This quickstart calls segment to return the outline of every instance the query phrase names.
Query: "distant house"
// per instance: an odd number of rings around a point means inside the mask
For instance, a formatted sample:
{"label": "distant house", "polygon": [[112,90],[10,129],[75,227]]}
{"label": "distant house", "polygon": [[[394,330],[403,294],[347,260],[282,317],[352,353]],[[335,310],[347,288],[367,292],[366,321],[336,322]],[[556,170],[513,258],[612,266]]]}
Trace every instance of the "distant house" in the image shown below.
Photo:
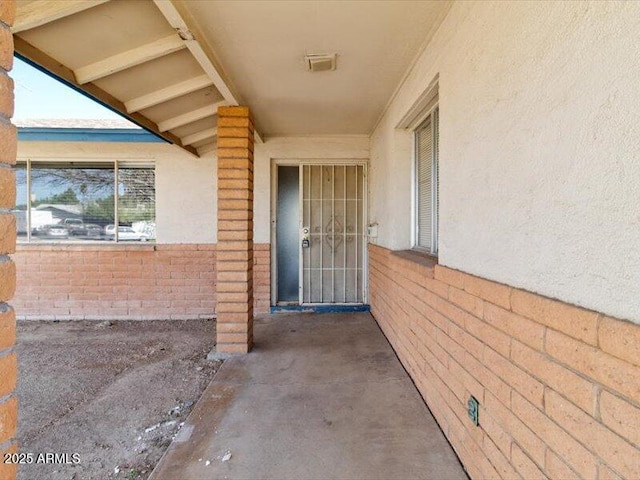
{"label": "distant house", "polygon": [[47,204],[42,204],[33,208],[33,210],[40,211],[47,211],[51,212],[53,219],[53,223],[60,223],[69,218],[82,220],[83,218],[82,205]]}

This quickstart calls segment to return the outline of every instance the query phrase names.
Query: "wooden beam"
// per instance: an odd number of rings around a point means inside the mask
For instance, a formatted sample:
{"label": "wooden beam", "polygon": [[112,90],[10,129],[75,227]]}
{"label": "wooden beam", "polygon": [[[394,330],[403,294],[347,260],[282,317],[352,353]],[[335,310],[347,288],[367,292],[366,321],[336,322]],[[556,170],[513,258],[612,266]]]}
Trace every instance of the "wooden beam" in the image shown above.
{"label": "wooden beam", "polygon": [[212,151],[216,151],[217,144],[216,142],[212,142],[202,146],[197,149],[198,150],[198,154],[201,156]]}
{"label": "wooden beam", "polygon": [[125,102],[125,106],[128,112],[133,113],[159,104],[170,100],[193,92],[214,84],[206,74],[201,76],[177,83],[130,100]]}
{"label": "wooden beam", "polygon": [[[173,0],[153,0],[156,5],[172,27],[177,31],[196,60],[211,79],[216,87],[223,97],[231,106],[243,103],[226,77],[219,61],[196,22],[188,11],[185,2],[177,2]],[[261,141],[261,137],[256,126],[254,133],[256,140]]]}
{"label": "wooden beam", "polygon": [[14,34],[35,28],[60,19],[83,11],[107,2],[109,0],[40,0],[29,3],[17,2],[18,7],[15,21],[11,30]]}
{"label": "wooden beam", "polygon": [[158,122],[158,127],[160,131],[167,131],[202,119],[211,116],[217,115],[217,108],[220,106],[227,106],[227,101],[221,101],[212,105],[208,105],[181,115],[176,116],[160,122]]}
{"label": "wooden beam", "polygon": [[181,142],[185,145],[191,145],[197,142],[210,138],[217,137],[217,128],[211,128],[183,137]]}
{"label": "wooden beam", "polygon": [[211,78],[217,88],[230,105],[238,105],[238,101],[231,91],[227,84],[209,56],[204,50],[201,44],[204,37],[193,23],[188,24],[171,0],[153,0],[156,5],[172,27],[177,30],[185,42],[187,47],[204,70]]}
{"label": "wooden beam", "polygon": [[118,72],[174,52],[186,47],[185,44],[179,36],[173,34],[168,36],[120,53],[96,62],[76,69],[74,73],[78,84],[85,84]]}
{"label": "wooden beam", "polygon": [[127,113],[124,103],[102,89],[91,83],[82,86],[77,83],[73,71],[16,35],[13,39],[16,53],[39,67],[64,83],[94,99],[99,103],[112,110],[140,126],[156,134],[167,141],[180,147],[198,157],[197,149],[183,144],[179,137],[168,132],[160,132],[156,124],[140,113]]}

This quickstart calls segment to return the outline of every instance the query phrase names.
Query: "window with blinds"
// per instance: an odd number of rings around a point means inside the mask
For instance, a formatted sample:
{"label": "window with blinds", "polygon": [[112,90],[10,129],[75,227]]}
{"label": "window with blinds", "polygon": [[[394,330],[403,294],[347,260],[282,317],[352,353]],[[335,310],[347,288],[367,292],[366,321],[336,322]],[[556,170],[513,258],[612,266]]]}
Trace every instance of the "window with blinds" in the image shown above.
{"label": "window with blinds", "polygon": [[438,111],[436,107],[415,131],[415,153],[416,203],[415,247],[431,254],[437,254],[438,208]]}

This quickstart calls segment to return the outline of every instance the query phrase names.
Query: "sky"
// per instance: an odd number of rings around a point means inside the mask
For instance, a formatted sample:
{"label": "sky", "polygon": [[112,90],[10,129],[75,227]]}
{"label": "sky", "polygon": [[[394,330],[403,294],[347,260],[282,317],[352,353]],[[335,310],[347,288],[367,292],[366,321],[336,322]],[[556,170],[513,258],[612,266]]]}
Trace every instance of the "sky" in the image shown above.
{"label": "sky", "polygon": [[[42,119],[121,119],[122,117],[31,66],[18,58],[14,58],[14,65],[11,75],[15,83],[15,107],[14,120]],[[17,204],[25,204],[27,195],[26,184],[26,177],[18,171],[17,192]],[[63,191],[67,188],[54,188],[50,186],[46,191],[36,192],[42,196],[46,196]]]}
{"label": "sky", "polygon": [[16,57],[11,75],[15,83],[15,107],[14,120],[41,119],[121,119],[122,117],[49,76],[32,67]]}

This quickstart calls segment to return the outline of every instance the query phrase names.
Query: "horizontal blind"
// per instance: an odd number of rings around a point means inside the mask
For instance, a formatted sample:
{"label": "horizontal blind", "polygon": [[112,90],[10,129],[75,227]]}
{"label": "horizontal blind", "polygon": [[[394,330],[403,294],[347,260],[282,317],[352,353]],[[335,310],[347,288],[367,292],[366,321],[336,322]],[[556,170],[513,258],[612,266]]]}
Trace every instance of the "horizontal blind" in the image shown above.
{"label": "horizontal blind", "polygon": [[439,148],[439,111],[437,108],[433,111],[432,115],[434,143],[433,148],[433,180],[433,188],[435,189],[433,210],[435,214],[434,214],[432,238],[432,244],[431,253],[436,254],[438,253],[438,239],[439,217]]}
{"label": "horizontal blind", "polygon": [[430,114],[425,123],[422,124],[416,132],[417,184],[417,245],[432,252],[433,224],[434,207],[433,196],[433,185],[434,167],[433,163],[434,153],[434,142],[432,126],[432,118]]}
{"label": "horizontal blind", "polygon": [[156,211],[155,170],[151,168],[137,168],[125,163],[125,167],[118,167],[118,222],[120,226],[129,226],[138,233],[145,235],[146,239],[151,240],[156,239]]}

